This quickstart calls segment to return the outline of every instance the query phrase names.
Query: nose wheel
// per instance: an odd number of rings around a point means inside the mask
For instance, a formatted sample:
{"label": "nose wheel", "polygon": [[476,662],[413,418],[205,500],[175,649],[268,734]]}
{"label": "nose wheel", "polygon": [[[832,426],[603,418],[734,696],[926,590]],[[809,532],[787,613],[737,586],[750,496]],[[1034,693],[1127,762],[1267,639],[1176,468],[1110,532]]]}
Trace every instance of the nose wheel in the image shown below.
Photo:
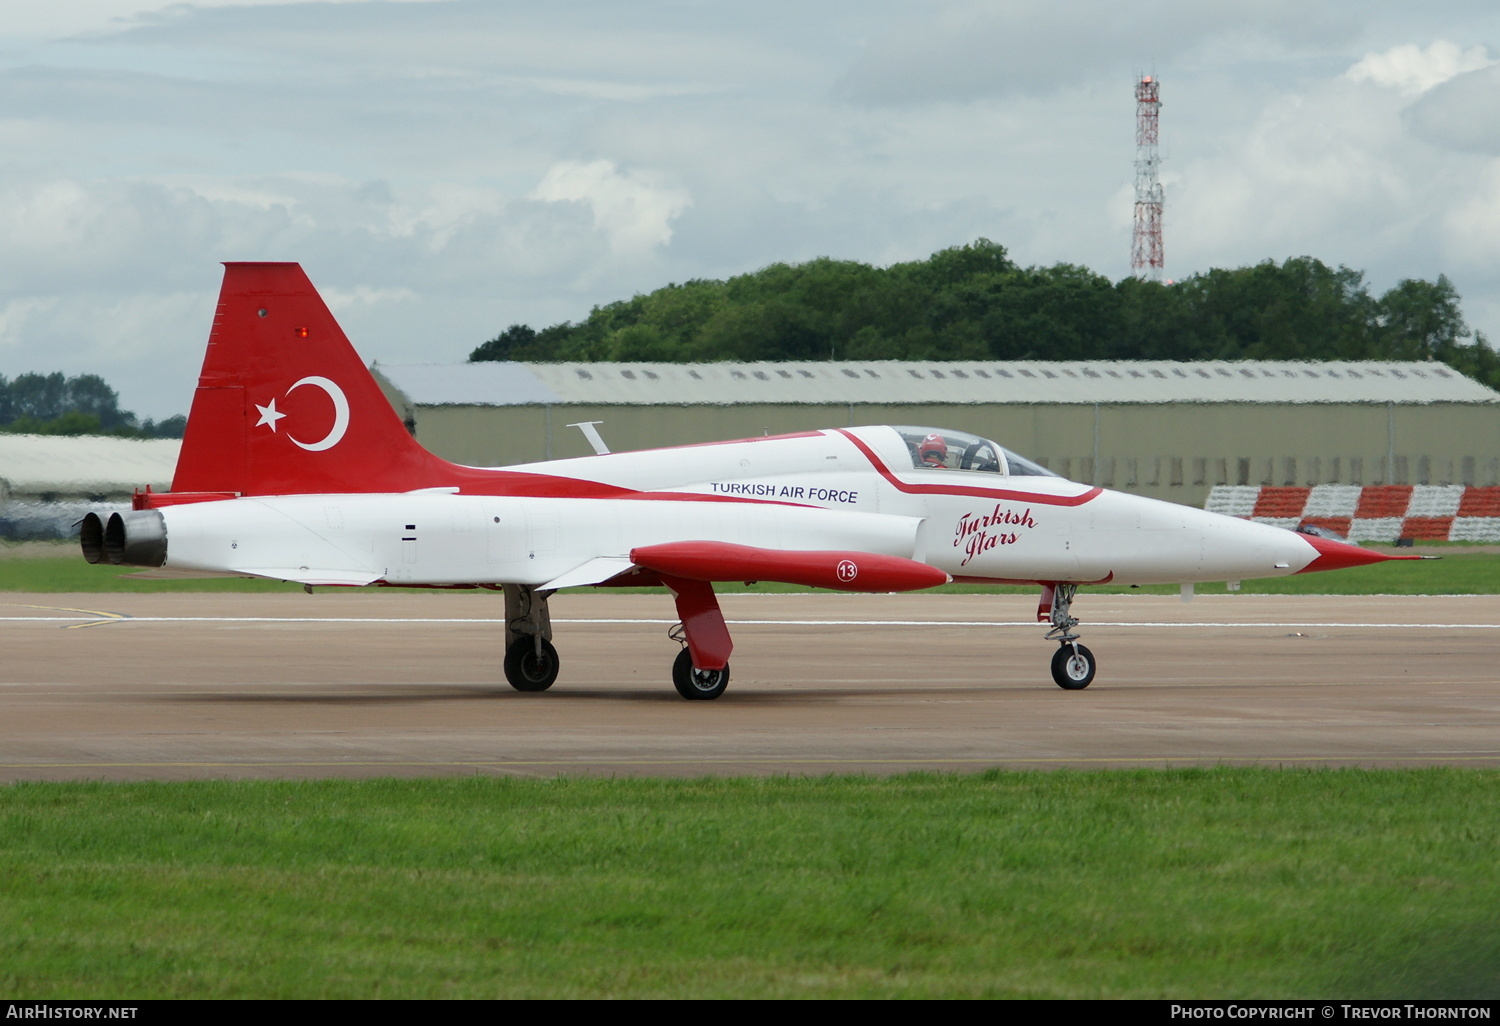
{"label": "nose wheel", "polygon": [[1093,653],[1084,645],[1073,643],[1063,643],[1051,659],[1051,671],[1054,681],[1062,688],[1068,690],[1080,690],[1088,687],[1094,678],[1096,670],[1096,662]]}
{"label": "nose wheel", "polygon": [[1058,641],[1060,646],[1050,662],[1053,680],[1062,688],[1068,690],[1081,690],[1088,687],[1095,677],[1097,665],[1094,655],[1089,649],[1078,642],[1079,635],[1073,630],[1080,621],[1070,615],[1071,604],[1076,594],[1077,585],[1068,583],[1044,584],[1037,618],[1052,625],[1045,638]]}

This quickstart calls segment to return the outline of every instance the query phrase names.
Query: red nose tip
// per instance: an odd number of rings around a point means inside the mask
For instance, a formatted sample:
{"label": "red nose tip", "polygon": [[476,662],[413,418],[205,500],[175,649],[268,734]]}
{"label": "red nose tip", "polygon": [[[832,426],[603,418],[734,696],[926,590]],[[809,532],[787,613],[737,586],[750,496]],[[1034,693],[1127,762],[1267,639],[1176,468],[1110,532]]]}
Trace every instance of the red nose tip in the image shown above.
{"label": "red nose tip", "polygon": [[1391,555],[1335,540],[1309,535],[1302,535],[1302,540],[1317,550],[1318,556],[1298,573],[1340,569],[1394,560],[1421,559],[1418,555]]}

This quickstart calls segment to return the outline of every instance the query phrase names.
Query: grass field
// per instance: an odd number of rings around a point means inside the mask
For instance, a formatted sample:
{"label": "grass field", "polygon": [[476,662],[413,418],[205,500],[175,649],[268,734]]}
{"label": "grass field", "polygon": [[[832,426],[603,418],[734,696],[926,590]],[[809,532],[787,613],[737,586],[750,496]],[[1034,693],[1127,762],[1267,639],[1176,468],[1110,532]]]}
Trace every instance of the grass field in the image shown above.
{"label": "grass field", "polygon": [[[1375,565],[1330,572],[1242,582],[1241,591],[1247,594],[1500,594],[1500,553],[1453,545],[1425,547],[1416,551],[1441,555],[1441,559]],[[72,544],[30,543],[8,552],[0,545],[0,591],[31,592],[112,592],[135,593],[183,591],[222,592],[268,592],[300,590],[300,585],[248,579],[208,579],[181,581],[136,580],[129,577],[130,568],[87,564]],[[950,585],[935,592],[962,593],[1034,593],[1035,587]],[[794,586],[729,584],[715,586],[723,594],[747,590],[801,592],[809,589]],[[1136,589],[1107,587],[1085,589],[1095,593],[1175,593],[1175,584]],[[1198,584],[1199,594],[1225,593],[1225,583]]]}
{"label": "grass field", "polygon": [[[15,998],[414,997],[1490,997],[1500,996],[1500,772],[1479,770],[1222,770],[1021,773],[883,778],[657,780],[499,779],[11,785],[0,788],[0,990]],[[1244,592],[1494,594],[1500,584],[1500,554],[1444,545],[1441,559],[1243,584]],[[68,545],[0,550],[0,591],[278,591],[298,586],[256,581],[140,582],[83,562]]]}
{"label": "grass field", "polygon": [[1494,997],[1500,990],[1499,773],[1451,769],[1385,771],[1217,769],[1169,771],[1014,773],[866,778],[661,780],[499,779],[11,785],[0,790],[0,990],[15,998],[288,997]]}

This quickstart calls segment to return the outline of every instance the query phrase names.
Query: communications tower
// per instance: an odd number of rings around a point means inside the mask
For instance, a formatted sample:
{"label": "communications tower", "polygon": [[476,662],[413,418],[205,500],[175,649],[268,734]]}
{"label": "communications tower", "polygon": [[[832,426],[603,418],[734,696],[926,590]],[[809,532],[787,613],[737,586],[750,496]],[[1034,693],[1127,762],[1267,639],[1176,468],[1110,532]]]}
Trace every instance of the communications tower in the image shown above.
{"label": "communications tower", "polygon": [[1137,102],[1134,223],[1131,256],[1132,273],[1138,277],[1160,282],[1164,264],[1162,228],[1163,190],[1159,177],[1159,82],[1152,75],[1144,75],[1137,82],[1135,92]]}

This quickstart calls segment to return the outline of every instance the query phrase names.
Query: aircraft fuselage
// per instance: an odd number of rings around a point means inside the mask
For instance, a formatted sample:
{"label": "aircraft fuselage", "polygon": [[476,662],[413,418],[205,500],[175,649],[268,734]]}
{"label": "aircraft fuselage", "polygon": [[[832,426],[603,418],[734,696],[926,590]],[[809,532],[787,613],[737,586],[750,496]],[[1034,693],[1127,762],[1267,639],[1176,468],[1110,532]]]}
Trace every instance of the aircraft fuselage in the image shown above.
{"label": "aircraft fuselage", "polygon": [[508,583],[544,586],[597,557],[627,558],[631,549],[689,538],[785,550],[846,549],[906,557],[939,568],[959,580],[1144,584],[1253,578],[1296,573],[1319,556],[1301,534],[1047,476],[1013,476],[957,470],[903,468],[904,448],[891,428],[869,427],[665,450],[614,454],[491,470],[494,485],[545,477],[554,495],[473,494],[459,485],[396,493],[259,496],[165,506],[166,568],[243,573],[320,584],[384,582],[393,585]]}

